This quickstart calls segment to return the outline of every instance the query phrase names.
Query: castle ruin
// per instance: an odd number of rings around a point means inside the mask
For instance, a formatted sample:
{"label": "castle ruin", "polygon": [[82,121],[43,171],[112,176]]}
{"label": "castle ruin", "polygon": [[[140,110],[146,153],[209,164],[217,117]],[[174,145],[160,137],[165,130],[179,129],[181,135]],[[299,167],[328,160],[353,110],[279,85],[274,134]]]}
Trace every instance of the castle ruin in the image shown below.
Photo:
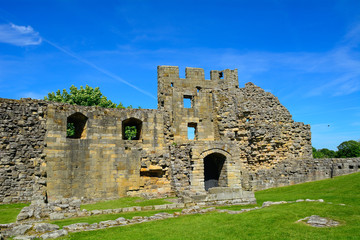
{"label": "castle ruin", "polygon": [[[64,198],[101,199],[111,199],[126,196],[143,196],[150,197],[177,196],[187,200],[211,201],[224,200],[254,201],[253,191],[326,178],[358,171],[360,167],[360,159],[312,159],[312,151],[310,126],[292,120],[292,116],[276,97],[251,83],[246,83],[244,87],[239,87],[237,70],[210,71],[210,80],[205,79],[204,70],[199,68],[186,68],[186,79],[179,78],[179,67],[169,66],[158,66],[158,109],[111,109],[81,106],[37,100],[25,99],[18,100],[0,99],[0,202],[51,201]],[[137,130],[137,134],[132,141],[125,138],[125,126],[134,126]],[[75,127],[75,136],[67,137],[67,123],[72,123]],[[189,129],[193,131],[194,136],[188,136]]]}

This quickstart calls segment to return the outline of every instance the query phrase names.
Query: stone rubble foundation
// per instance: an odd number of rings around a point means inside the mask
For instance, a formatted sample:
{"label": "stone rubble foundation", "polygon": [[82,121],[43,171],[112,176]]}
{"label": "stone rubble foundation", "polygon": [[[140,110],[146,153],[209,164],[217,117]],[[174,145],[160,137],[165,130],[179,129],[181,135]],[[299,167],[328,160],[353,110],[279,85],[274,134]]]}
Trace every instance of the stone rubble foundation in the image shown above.
{"label": "stone rubble foundation", "polygon": [[[1,233],[0,237],[6,237],[15,236],[15,239],[26,239],[43,238],[41,239],[57,238],[73,232],[89,231],[141,223],[178,217],[183,215],[200,214],[215,212],[233,214],[239,214],[264,208],[275,205],[304,202],[319,202],[323,203],[326,202],[322,199],[312,200],[314,199],[299,199],[295,201],[279,201],[275,202],[269,201],[264,202],[261,207],[246,208],[237,211],[224,209],[217,209],[213,206],[208,208],[205,203],[197,204],[167,204],[166,207],[162,205],[151,206],[152,210],[184,208],[180,211],[172,214],[164,212],[155,214],[149,217],[135,216],[131,219],[127,219],[120,217],[114,220],[109,220],[91,224],[87,223],[77,223],[65,226],[61,229],[54,224],[34,222],[37,220],[33,220],[25,223],[21,222],[6,224],[0,224]],[[307,221],[307,224],[317,227],[327,227],[338,226],[339,222],[314,215],[313,216],[298,220],[297,222]],[[98,210],[90,211],[88,216],[100,214],[119,213],[117,209],[108,209],[106,210]],[[130,207],[122,212],[126,212],[129,210],[136,211],[137,208],[140,212],[140,207]],[[346,204],[337,204],[341,206]],[[329,201],[328,204],[332,204]]]}

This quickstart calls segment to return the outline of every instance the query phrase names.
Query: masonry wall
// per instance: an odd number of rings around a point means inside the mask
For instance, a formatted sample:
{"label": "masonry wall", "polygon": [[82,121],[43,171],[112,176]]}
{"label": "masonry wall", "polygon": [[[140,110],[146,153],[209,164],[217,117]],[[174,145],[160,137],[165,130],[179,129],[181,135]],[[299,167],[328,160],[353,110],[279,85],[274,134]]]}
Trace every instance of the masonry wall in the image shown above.
{"label": "masonry wall", "polygon": [[[216,156],[225,160],[218,179],[220,187],[241,187],[245,190],[258,190],[333,177],[358,171],[360,167],[359,158],[351,159],[312,159],[311,138],[310,126],[292,120],[292,116],[276,97],[251,83],[246,83],[244,88],[239,88],[237,70],[210,71],[210,80],[205,80],[203,68],[186,68],[186,78],[179,78],[179,68],[172,66],[158,66],[158,110],[134,109],[110,109],[80,106],[27,99],[18,100],[0,99],[0,202],[13,202],[37,200],[42,201],[52,201],[63,198],[73,197],[89,199],[110,199],[125,196],[146,196],[157,197],[173,195],[198,195],[205,194],[205,157]],[[125,140],[124,135],[124,125],[136,125],[140,130],[135,140]],[[75,138],[67,137],[67,123],[76,124]],[[196,129],[195,140],[188,139],[186,129],[193,125]],[[191,99],[191,107],[185,108],[183,102],[184,98]]]}
{"label": "masonry wall", "polygon": [[283,160],[290,159],[299,159],[312,157],[311,139],[310,125],[306,125],[300,122],[294,122],[290,113],[279,101],[276,97],[251,83],[247,83],[244,88],[229,90],[219,90],[214,93],[217,115],[216,124],[222,141],[237,141],[242,151],[241,158],[246,160],[249,168],[255,169],[263,165],[274,165]]}
{"label": "masonry wall", "polygon": [[46,103],[39,101],[26,99],[18,100],[4,99],[0,98],[0,202],[6,203],[13,202],[22,202],[34,200],[42,200],[46,198],[46,171],[44,165],[45,156],[44,149],[46,145],[44,140],[46,131],[46,119],[45,115],[47,107]]}
{"label": "masonry wall", "polygon": [[[178,147],[172,148],[173,184],[177,192],[184,190],[199,193],[204,192],[204,158],[214,150],[226,157],[227,170],[231,169],[227,179],[228,187],[235,187],[242,184],[243,178],[242,173],[273,166],[289,159],[295,160],[312,158],[311,137],[310,126],[299,122],[294,122],[290,113],[279,101],[276,97],[251,83],[246,83],[244,88],[239,88],[237,70],[210,71],[210,80],[205,79],[204,70],[199,68],[185,68],[185,78],[179,78],[179,68],[172,66],[158,66],[158,108],[164,111],[164,132],[166,136],[167,143],[173,144]],[[195,140],[189,140],[187,134],[188,126],[196,126]],[[187,108],[184,105],[184,98],[191,99],[191,106]]]}
{"label": "masonry wall", "polygon": [[322,159],[314,159],[293,160],[285,160],[271,167],[262,167],[255,170],[251,170],[243,169],[242,174],[243,179],[242,181],[242,185],[244,189],[256,191],[276,187],[286,186],[301,183],[320,180],[342,175],[353,173],[360,171],[360,158],[344,158]]}
{"label": "masonry wall", "polygon": [[[163,118],[161,112],[154,110],[124,109],[107,109],[95,107],[88,107],[60,104],[51,104],[48,108],[47,120],[46,151],[46,159],[48,176],[47,193],[50,201],[61,198],[74,197],[82,197],[92,199],[109,199],[132,195],[148,194],[154,196],[163,196],[172,193],[168,173],[168,156],[164,150],[162,129],[163,125]],[[83,133],[79,139],[66,138],[66,132],[67,120],[74,114],[83,114],[87,119]],[[135,119],[141,122],[141,133],[138,140],[124,140],[123,123],[129,119]]]}

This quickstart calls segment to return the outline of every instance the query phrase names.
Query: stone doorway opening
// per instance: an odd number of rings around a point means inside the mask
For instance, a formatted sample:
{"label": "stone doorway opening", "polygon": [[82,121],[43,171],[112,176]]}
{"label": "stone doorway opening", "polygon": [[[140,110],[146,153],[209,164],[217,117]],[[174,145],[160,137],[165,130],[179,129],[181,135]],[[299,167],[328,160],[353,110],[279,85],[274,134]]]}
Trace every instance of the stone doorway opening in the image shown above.
{"label": "stone doorway opening", "polygon": [[226,158],[227,157],[220,153],[211,153],[204,158],[204,179],[205,191],[209,191],[207,190],[213,187],[227,187],[227,180],[225,162]]}

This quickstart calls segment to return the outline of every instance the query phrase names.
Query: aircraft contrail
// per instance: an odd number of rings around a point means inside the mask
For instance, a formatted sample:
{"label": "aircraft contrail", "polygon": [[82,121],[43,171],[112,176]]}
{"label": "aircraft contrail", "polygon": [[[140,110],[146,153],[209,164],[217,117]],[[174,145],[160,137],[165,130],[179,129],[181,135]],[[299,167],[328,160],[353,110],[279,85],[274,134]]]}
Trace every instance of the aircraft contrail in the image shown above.
{"label": "aircraft contrail", "polygon": [[150,93],[130,83],[125,80],[106,70],[86,60],[67,50],[50,41],[43,38],[41,39],[45,42],[46,42],[57,49],[70,56],[85,64],[102,73],[116,80],[125,84],[142,93],[156,100],[157,98]]}

